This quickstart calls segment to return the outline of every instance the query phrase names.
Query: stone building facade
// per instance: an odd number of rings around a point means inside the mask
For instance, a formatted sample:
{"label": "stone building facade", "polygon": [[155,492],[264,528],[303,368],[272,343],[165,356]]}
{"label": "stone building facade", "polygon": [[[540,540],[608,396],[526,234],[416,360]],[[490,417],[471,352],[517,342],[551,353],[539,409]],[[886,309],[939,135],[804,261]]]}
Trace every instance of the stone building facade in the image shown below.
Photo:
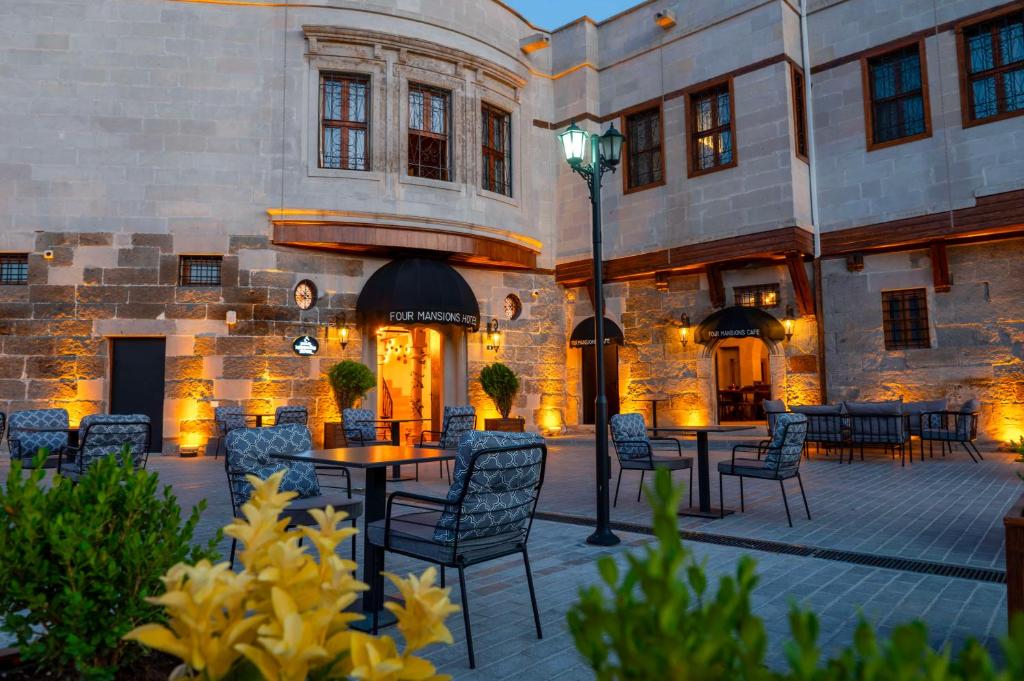
{"label": "stone building facade", "polygon": [[[570,346],[570,335],[601,294],[624,337],[618,352],[618,407],[627,412],[651,409],[638,398],[664,392],[661,419],[688,424],[720,418],[718,346],[678,340],[684,313],[692,328],[754,286],[777,291],[767,312],[780,320],[792,309],[792,336],[767,342],[761,381],[790,405],[850,399],[981,398],[984,437],[1003,441],[1024,431],[1020,270],[1024,216],[1024,122],[1004,100],[995,117],[972,119],[964,43],[975,26],[997,22],[1010,45],[1024,3],[993,0],[900,0],[881,12],[871,0],[647,1],[599,24],[585,17],[552,31],[535,26],[496,0],[399,1],[227,2],[41,0],[0,8],[0,88],[0,256],[11,279],[0,285],[0,411],[63,405],[77,418],[110,408],[117,338],[165,338],[162,435],[167,450],[208,439],[215,405],[242,404],[249,413],[270,413],[281,404],[306,404],[315,434],[338,416],[323,374],[328,365],[344,357],[381,369],[377,328],[363,322],[356,302],[368,279],[389,261],[420,257],[444,260],[461,274],[477,297],[481,328],[497,319],[501,345],[472,329],[444,326],[444,404],[473,403],[484,416],[497,415],[475,380],[484,364],[502,360],[519,374],[523,385],[515,409],[531,428],[553,433],[586,420],[583,352]],[[628,135],[623,164],[604,184],[605,291],[589,287],[590,211],[585,185],[565,166],[554,135],[573,121],[594,132],[613,124]],[[875,145],[869,77],[894,54],[905,60],[917,48],[928,129]],[[921,290],[927,309],[925,347],[887,349],[882,299],[891,292]],[[182,257],[219,257],[219,286],[182,286]],[[325,78],[343,85],[344,114],[326,113]],[[296,356],[291,339],[307,333],[321,339],[316,357]],[[308,311],[295,305],[295,286],[308,279],[320,295]],[[335,127],[361,141],[336,148]],[[344,348],[338,337],[341,316],[352,333]],[[487,144],[501,124],[505,142]]]}

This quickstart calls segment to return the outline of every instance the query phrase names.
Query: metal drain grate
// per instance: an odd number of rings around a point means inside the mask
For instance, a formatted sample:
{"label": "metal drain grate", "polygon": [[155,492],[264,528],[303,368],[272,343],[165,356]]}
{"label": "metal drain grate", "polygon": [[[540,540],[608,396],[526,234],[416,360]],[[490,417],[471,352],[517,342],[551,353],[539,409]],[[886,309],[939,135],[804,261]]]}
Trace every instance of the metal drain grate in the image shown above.
{"label": "metal drain grate", "polygon": [[[683,539],[703,543],[781,554],[822,559],[880,568],[993,583],[1006,584],[1006,573],[1001,570],[935,562],[786,543],[773,541],[699,532],[681,529],[680,535]],[[567,524],[586,526],[594,526],[594,520],[577,516],[537,511],[536,519]],[[642,524],[622,522],[611,522],[611,528],[617,531],[653,536],[652,528]]]}

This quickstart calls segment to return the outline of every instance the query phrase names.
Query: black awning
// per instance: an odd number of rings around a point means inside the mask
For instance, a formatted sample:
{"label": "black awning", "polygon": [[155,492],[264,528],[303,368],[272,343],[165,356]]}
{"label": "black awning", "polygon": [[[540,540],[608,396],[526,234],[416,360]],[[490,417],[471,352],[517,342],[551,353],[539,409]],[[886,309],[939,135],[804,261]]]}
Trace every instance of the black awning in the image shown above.
{"label": "black awning", "polygon": [[356,306],[357,313],[364,322],[371,325],[424,325],[435,324],[461,326],[475,330],[479,328],[479,306],[472,288],[457,271],[445,262],[423,258],[410,258],[392,261],[378,270],[368,279],[359,296]]}
{"label": "black awning", "polygon": [[785,339],[785,330],[780,321],[760,308],[736,306],[721,309],[710,315],[699,324],[695,336],[696,343],[707,344],[731,338],[759,338],[763,340],[780,341]]}
{"label": "black awning", "polygon": [[[577,324],[570,337],[570,347],[583,347],[596,345],[595,317],[589,317]],[[613,321],[605,317],[603,325],[605,345],[614,343],[624,345],[624,337],[621,328]]]}

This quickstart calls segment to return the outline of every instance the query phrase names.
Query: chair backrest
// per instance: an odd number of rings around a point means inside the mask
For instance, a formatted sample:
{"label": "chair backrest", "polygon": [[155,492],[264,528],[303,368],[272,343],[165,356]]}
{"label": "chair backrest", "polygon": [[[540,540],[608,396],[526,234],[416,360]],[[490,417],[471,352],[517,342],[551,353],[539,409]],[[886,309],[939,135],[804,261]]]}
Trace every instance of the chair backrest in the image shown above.
{"label": "chair backrest", "polygon": [[974,441],[977,437],[977,430],[978,416],[981,406],[980,401],[976,399],[968,399],[961,407],[957,418],[956,431],[959,439],[963,441]]}
{"label": "chair backrest", "polygon": [[845,428],[848,423],[847,416],[840,414],[838,408],[832,413],[824,413],[815,411],[802,413],[807,419],[807,426],[806,441],[821,444],[838,444],[844,442],[846,438]]}
{"label": "chair backrest", "polygon": [[300,498],[320,495],[314,466],[310,463],[300,462],[285,462],[273,459],[271,455],[298,453],[312,449],[311,433],[306,426],[299,424],[287,424],[273,427],[236,429],[229,432],[226,438],[225,470],[227,474],[232,505],[236,515],[241,505],[247,502],[252,492],[252,487],[246,479],[246,475],[254,475],[263,480],[281,470],[287,471],[279,488],[282,491],[296,491]]}
{"label": "chair backrest", "polygon": [[[935,412],[945,412],[948,407],[948,401],[943,399],[902,403],[902,412],[908,415],[910,434],[919,435],[922,427],[928,428],[941,427],[941,417]],[[928,423],[921,423],[926,419]]]}
{"label": "chair backrest", "polygon": [[457,449],[464,434],[475,430],[476,422],[475,406],[446,406],[443,411],[441,446],[445,449]]}
{"label": "chair backrest", "polygon": [[232,430],[239,428],[245,428],[246,424],[243,406],[219,406],[214,408],[214,419],[221,433],[225,435]]}
{"label": "chair backrest", "polygon": [[778,400],[766,399],[760,402],[765,413],[767,432],[769,436],[773,434],[776,420],[778,415],[786,412],[787,410],[784,400]]}
{"label": "chair backrest", "polygon": [[147,462],[151,435],[151,422],[149,416],[140,414],[92,414],[83,418],[79,427],[79,453],[75,460],[75,464],[80,472],[84,472],[89,465],[110,454],[120,455],[121,448],[128,444],[133,467],[144,468]]}
{"label": "chair backrest", "polygon": [[[46,447],[54,454],[67,445],[69,421],[68,412],[62,408],[52,409],[30,410],[14,412],[9,417],[8,443],[12,459],[32,460],[40,448]],[[32,432],[32,429],[54,429],[53,432]]]}
{"label": "chair backrest", "polygon": [[806,436],[808,418],[805,414],[787,413],[780,414],[776,422],[776,428],[765,455],[765,467],[780,473],[785,473],[799,468]]}
{"label": "chair backrest", "polygon": [[308,412],[305,406],[280,406],[275,409],[274,425],[298,424],[305,425],[308,423]]}
{"label": "chair backrest", "polygon": [[495,542],[526,542],[543,481],[547,450],[544,438],[532,433],[512,433],[489,431],[472,431],[463,438],[458,448],[452,482],[447,497],[448,504],[437,523],[433,537],[435,541],[449,544],[468,539],[495,538]]}
{"label": "chair backrest", "polygon": [[368,409],[354,408],[346,408],[342,412],[344,434],[349,445],[356,445],[377,440],[377,434],[374,411]]}
{"label": "chair backrest", "polygon": [[844,402],[848,415],[852,443],[895,445],[903,444],[909,436],[909,417],[904,414],[902,401],[886,401],[882,402]]}
{"label": "chair backrest", "polygon": [[644,416],[638,413],[616,414],[610,417],[610,430],[615,451],[620,461],[644,458],[650,458],[651,454]]}

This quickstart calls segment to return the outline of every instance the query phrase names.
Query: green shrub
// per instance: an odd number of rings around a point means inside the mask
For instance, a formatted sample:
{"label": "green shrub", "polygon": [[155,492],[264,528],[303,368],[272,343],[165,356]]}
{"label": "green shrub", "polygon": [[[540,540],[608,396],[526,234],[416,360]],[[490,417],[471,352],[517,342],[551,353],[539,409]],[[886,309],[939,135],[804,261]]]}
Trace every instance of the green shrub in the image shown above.
{"label": "green shrub", "polygon": [[503,418],[508,419],[511,411],[512,405],[519,387],[519,381],[515,373],[504,364],[497,362],[482,368],[480,375],[480,382],[484,392],[488,395]]}
{"label": "green shrub", "polygon": [[816,615],[793,605],[789,617],[792,639],[783,647],[789,669],[781,673],[768,669],[764,663],[767,641],[764,622],[751,612],[751,594],[757,582],[754,559],[744,556],[739,560],[734,575],[722,576],[715,591],[710,590],[704,568],[680,539],[676,514],[682,491],[673,487],[667,471],[658,471],[653,489],[646,490],[652,505],[656,542],[645,547],[642,554],[626,554],[627,566],[622,573],[611,556],[600,558],[599,569],[605,585],[582,588],[579,601],[569,610],[568,623],[577,648],[588,661],[600,681],[641,680],[704,681],[1018,681],[1024,678],[1024,616],[1015,619],[1010,638],[1004,641],[1005,667],[997,671],[988,653],[977,641],[969,641],[954,660],[948,648],[936,652],[928,645],[925,625],[918,621],[897,627],[888,640],[878,641],[871,626],[862,620],[855,631],[853,645],[831,660],[822,661],[817,643],[819,624]]}
{"label": "green shrub", "polygon": [[122,452],[123,466],[112,455],[94,463],[78,484],[56,475],[51,486],[43,485],[44,471],[38,467],[26,475],[20,461],[13,461],[5,487],[0,490],[0,630],[15,636],[21,657],[29,664],[71,678],[105,680],[114,678],[118,667],[144,651],[137,644],[121,641],[123,635],[138,625],[162,619],[162,609],[145,602],[144,598],[164,593],[161,577],[171,566],[183,560],[220,559],[215,549],[219,535],[204,549],[190,545],[204,502],[183,522],[179,506],[169,487],[158,493],[158,474],[132,469],[127,448]]}
{"label": "green shrub", "polygon": [[344,409],[353,407],[368,391],[376,386],[376,378],[373,372],[363,364],[350,360],[344,360],[333,365],[327,371],[328,380],[333,393],[340,417]]}

